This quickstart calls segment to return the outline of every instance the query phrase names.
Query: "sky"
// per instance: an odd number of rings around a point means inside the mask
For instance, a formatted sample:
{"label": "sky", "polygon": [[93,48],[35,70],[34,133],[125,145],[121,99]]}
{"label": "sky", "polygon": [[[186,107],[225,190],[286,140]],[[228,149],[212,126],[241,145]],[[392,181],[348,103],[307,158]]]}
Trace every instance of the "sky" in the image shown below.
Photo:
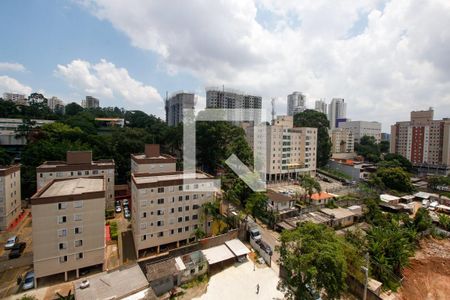
{"label": "sky", "polygon": [[321,99],[330,102],[333,97],[344,98],[347,105],[347,117],[356,120],[380,121],[384,131],[388,132],[391,124],[409,119],[410,110],[435,109],[435,118],[450,117],[450,10],[450,1],[446,0],[343,0],[339,1],[319,0],[180,0],[162,1],[140,0],[2,0],[0,6],[0,92],[16,92],[20,93],[41,92],[47,97],[56,96],[67,102],[80,102],[87,94],[99,98],[102,106],[116,106],[128,109],[139,109],[163,118],[166,92],[170,94],[180,90],[195,92],[198,96],[197,107],[205,107],[205,87],[223,86],[263,97],[263,108],[270,110],[270,100],[275,97],[276,114],[286,114],[286,96],[296,90],[307,94],[307,106],[313,107],[315,100]]}

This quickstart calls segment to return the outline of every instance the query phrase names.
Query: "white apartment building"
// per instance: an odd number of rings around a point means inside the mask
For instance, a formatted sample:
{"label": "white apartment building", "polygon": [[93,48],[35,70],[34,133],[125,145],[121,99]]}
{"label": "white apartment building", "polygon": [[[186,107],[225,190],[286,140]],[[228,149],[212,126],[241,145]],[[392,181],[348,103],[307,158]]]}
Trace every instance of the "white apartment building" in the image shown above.
{"label": "white apartment building", "polygon": [[330,125],[330,129],[332,129],[336,128],[339,120],[342,119],[346,118],[346,115],[347,105],[344,100],[345,99],[339,98],[333,98],[331,102],[328,107],[328,118]]}
{"label": "white apartment building", "polygon": [[114,201],[115,163],[113,159],[92,161],[92,151],[68,151],[66,157],[66,161],[46,161],[36,169],[37,173],[37,191],[44,187],[47,183],[54,179],[73,178],[96,176],[100,175],[104,177],[105,182],[106,202],[106,209],[114,209]]}
{"label": "white apartment building", "polygon": [[[134,165],[131,180],[131,191],[132,229],[137,257],[144,256],[150,253],[156,253],[187,244],[196,240],[195,232],[199,228],[208,234],[211,224],[201,216],[202,212],[201,207],[205,203],[214,201],[214,192],[204,190],[212,187],[211,176],[204,173],[198,173],[186,179],[182,171],[176,171],[176,159],[159,153],[159,145],[147,145],[145,157],[139,159],[137,154],[131,157]],[[202,180],[194,183],[193,179]]]}
{"label": "white apartment building", "polygon": [[7,101],[11,101],[15,103],[17,105],[28,105],[27,98],[24,94],[12,93],[3,93],[3,100]]}
{"label": "white apartment building", "polygon": [[322,113],[327,114],[327,103],[323,100],[316,100],[315,103],[315,110]]}
{"label": "white apartment building", "polygon": [[10,227],[13,222],[17,220],[20,214],[21,210],[21,190],[20,169],[20,165],[13,165],[9,166],[0,166],[0,231],[5,230]]}
{"label": "white apartment building", "polygon": [[102,176],[87,178],[55,179],[48,183],[31,198],[33,220],[32,225],[33,253],[33,262],[35,277],[35,287],[39,278],[62,273],[67,282],[70,272],[78,278],[80,269],[93,266],[103,266],[105,255],[105,196],[104,181]]}
{"label": "white apartment building", "polygon": [[56,97],[52,97],[48,99],[47,102],[48,107],[54,112],[56,111],[60,111],[63,112],[64,110],[64,102],[60,99]]}
{"label": "white apartment building", "polygon": [[[263,177],[268,183],[298,178],[301,174],[308,174],[315,175],[316,169],[317,141],[317,128],[303,127],[293,127],[293,116],[278,116],[273,122],[273,124],[265,128],[266,135],[265,140],[265,144],[254,145],[254,127],[245,128],[247,141],[259,156],[263,156],[264,150],[266,155],[266,163]],[[258,140],[264,140],[262,127],[256,126],[256,134],[260,135]]]}
{"label": "white apartment building", "polygon": [[[26,138],[23,136],[17,136],[17,131],[19,126],[23,125],[23,119],[19,118],[0,118],[0,145],[9,146],[26,145]],[[33,128],[37,128],[42,126],[46,124],[50,124],[54,122],[53,120],[30,119],[34,123]]]}
{"label": "white apartment building", "polygon": [[287,97],[287,115],[289,116],[293,116],[298,113],[302,112],[307,109],[306,108],[305,101],[306,103],[306,96],[302,93],[297,91],[290,94]]}
{"label": "white apartment building", "polygon": [[194,109],[195,105],[195,93],[180,92],[176,92],[169,98],[165,100],[166,121],[167,125],[171,126],[175,126],[183,122],[183,109]]}
{"label": "white apartment building", "polygon": [[346,128],[336,128],[331,130],[329,130],[332,144],[332,149],[331,149],[333,154],[338,153],[350,153],[354,152],[354,139],[353,134],[351,130]]}
{"label": "white apartment building", "polygon": [[361,138],[364,136],[369,136],[375,138],[376,143],[381,143],[381,123],[373,121],[372,122],[368,121],[348,121],[339,124],[339,128],[348,129],[352,132],[354,139],[355,143],[359,143]]}

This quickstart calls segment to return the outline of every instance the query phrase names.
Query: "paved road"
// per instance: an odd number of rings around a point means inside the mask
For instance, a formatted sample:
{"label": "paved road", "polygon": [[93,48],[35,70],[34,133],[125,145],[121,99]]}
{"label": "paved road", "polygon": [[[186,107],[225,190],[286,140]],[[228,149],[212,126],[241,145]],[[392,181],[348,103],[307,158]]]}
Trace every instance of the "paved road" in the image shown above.
{"label": "paved road", "polygon": [[272,260],[272,264],[274,264],[278,265],[279,253],[279,252],[275,250],[276,246],[280,245],[280,242],[278,241],[279,237],[278,233],[267,228],[260,226],[261,230],[262,240],[266,242],[271,247],[273,251]]}
{"label": "paved road", "polygon": [[2,272],[13,268],[17,268],[31,265],[33,261],[33,257],[32,253],[26,253],[21,255],[21,257],[14,259],[10,259],[3,261],[0,262],[0,272]]}

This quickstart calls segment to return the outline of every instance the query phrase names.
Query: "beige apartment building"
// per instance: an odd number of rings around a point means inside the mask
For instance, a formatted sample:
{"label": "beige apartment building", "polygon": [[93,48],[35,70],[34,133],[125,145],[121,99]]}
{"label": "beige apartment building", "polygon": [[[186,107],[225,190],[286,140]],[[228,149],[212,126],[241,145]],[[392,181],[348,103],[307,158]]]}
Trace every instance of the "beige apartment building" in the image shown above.
{"label": "beige apartment building", "polygon": [[92,161],[92,151],[68,151],[66,155],[66,161],[46,161],[36,169],[37,171],[37,191],[44,187],[47,183],[55,179],[77,178],[81,177],[98,176],[100,175],[104,177],[106,190],[106,209],[114,209],[114,193],[115,171],[115,163],[113,159],[109,159],[94,161]]}
{"label": "beige apartment building", "polygon": [[10,166],[0,166],[0,231],[7,230],[13,222],[17,220],[20,214],[21,210],[21,192],[20,169],[20,165],[12,165]]}
{"label": "beige apartment building", "polygon": [[354,139],[353,134],[351,130],[346,128],[336,128],[329,131],[332,145],[332,149],[331,150],[333,154],[338,153],[353,153],[354,151]]}
{"label": "beige apartment building", "polygon": [[134,170],[143,170],[143,173],[133,172],[131,179],[131,191],[132,195],[131,204],[132,216],[131,220],[136,252],[138,257],[151,253],[163,251],[190,243],[196,239],[195,232],[198,227],[208,234],[212,225],[201,216],[201,208],[203,204],[214,200],[215,195],[213,191],[204,191],[212,187],[211,175],[203,173],[198,173],[187,176],[180,171],[176,171],[175,158],[160,154],[159,145],[146,145],[145,159],[140,155],[133,155],[132,159],[136,164]]}
{"label": "beige apartment building", "polygon": [[398,122],[391,126],[391,133],[390,152],[400,154],[412,162],[412,164],[418,168],[419,173],[427,173],[450,174],[450,118],[445,118],[441,120],[433,120],[434,112],[431,108],[426,111],[411,111],[411,121]]}
{"label": "beige apartment building", "polygon": [[301,174],[309,174],[314,176],[316,171],[317,139],[317,128],[301,127],[293,127],[293,116],[278,116],[270,126],[266,126],[265,131],[265,138],[261,135],[264,135],[264,129],[260,126],[256,126],[256,134],[260,135],[258,139],[265,142],[254,146],[254,127],[245,127],[247,141],[262,158],[265,150],[266,160],[265,171],[263,176],[268,183],[298,178]]}
{"label": "beige apartment building", "polygon": [[36,280],[46,276],[64,273],[65,280],[74,275],[78,278],[80,269],[91,266],[103,266],[104,261],[105,237],[105,195],[104,180],[102,175],[86,178],[54,179],[48,183],[31,198],[33,222],[32,227],[33,251],[33,263]]}

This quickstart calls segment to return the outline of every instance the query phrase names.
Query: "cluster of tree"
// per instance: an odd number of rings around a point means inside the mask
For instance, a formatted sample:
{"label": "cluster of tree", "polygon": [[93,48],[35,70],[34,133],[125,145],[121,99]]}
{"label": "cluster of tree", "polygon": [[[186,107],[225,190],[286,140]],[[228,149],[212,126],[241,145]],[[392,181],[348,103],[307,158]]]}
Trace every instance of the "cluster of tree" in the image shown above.
{"label": "cluster of tree", "polygon": [[328,133],[329,126],[329,122],[325,114],[314,110],[305,110],[304,112],[298,113],[294,115],[294,126],[299,127],[310,127],[317,128],[317,167],[322,167],[326,165],[331,155],[331,140]]}
{"label": "cluster of tree", "polygon": [[379,162],[382,158],[381,155],[389,151],[389,141],[381,141],[380,143],[376,143],[375,137],[371,136],[363,136],[358,143],[356,143],[354,147],[357,154],[362,156],[368,161],[375,163]]}
{"label": "cluster of tree", "polygon": [[358,278],[362,278],[361,267],[363,264],[362,257],[358,255],[357,248],[340,237],[335,234],[334,230],[322,224],[314,224],[309,221],[300,225],[295,230],[289,231],[283,231],[281,235],[281,244],[279,248],[280,256],[280,264],[283,269],[285,274],[279,283],[278,287],[285,295],[286,299],[317,299],[317,293],[325,292],[327,299],[339,299],[342,294],[347,289],[346,280],[349,274]]}
{"label": "cluster of tree", "polygon": [[450,176],[433,176],[428,178],[428,186],[431,190],[436,191],[442,190],[445,187],[450,187]]}
{"label": "cluster of tree", "polygon": [[406,172],[403,168],[399,167],[379,167],[375,173],[372,173],[369,179],[369,183],[374,187],[381,191],[387,190],[391,190],[399,192],[410,193],[414,191],[414,187],[411,182],[410,174]]}

